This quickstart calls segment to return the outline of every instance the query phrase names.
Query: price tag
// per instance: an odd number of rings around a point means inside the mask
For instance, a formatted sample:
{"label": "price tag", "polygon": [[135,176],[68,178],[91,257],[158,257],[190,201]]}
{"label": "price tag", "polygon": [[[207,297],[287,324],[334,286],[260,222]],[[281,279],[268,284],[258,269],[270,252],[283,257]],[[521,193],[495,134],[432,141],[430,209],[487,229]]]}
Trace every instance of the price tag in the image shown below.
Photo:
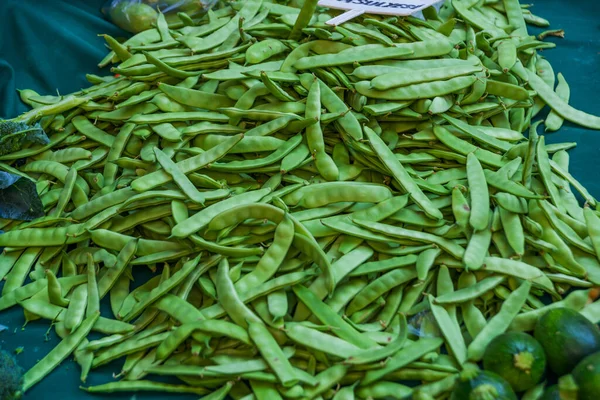
{"label": "price tag", "polygon": [[443,0],[320,0],[318,5],[322,7],[332,8],[336,9],[347,10],[347,12],[325,22],[330,25],[338,25],[364,13],[405,16],[413,14]]}

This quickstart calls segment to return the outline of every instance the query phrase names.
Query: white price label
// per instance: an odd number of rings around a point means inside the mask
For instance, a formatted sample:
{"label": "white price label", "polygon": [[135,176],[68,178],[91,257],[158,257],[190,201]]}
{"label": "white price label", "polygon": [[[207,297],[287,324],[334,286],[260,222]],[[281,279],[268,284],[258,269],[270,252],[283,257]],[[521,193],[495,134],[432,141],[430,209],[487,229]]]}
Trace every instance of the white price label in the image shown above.
{"label": "white price label", "polygon": [[413,14],[443,0],[320,0],[318,5],[322,7],[347,10],[347,12],[326,22],[331,25],[337,25],[364,13],[391,15],[397,15],[404,16]]}

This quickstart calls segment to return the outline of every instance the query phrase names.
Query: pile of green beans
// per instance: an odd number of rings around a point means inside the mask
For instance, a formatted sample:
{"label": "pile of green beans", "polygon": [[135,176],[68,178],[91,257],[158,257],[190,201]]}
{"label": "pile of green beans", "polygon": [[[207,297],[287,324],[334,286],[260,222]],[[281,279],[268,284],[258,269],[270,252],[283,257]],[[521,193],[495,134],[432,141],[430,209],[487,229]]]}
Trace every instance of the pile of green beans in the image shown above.
{"label": "pile of green beans", "polygon": [[[595,198],[569,173],[569,150],[575,143],[546,144],[534,117],[547,105],[553,110],[544,122],[547,132],[559,129],[564,120],[600,130],[600,118],[569,107],[569,87],[560,73],[556,89],[553,68],[537,51],[555,46],[528,34],[526,24],[548,25],[516,0],[451,0],[438,11],[426,8],[423,19],[365,15],[333,28],[324,23],[339,12],[316,8],[316,0],[292,1],[285,5],[263,0],[248,0],[220,5],[200,20],[182,16],[182,23],[169,26],[160,14],[156,26],[121,43],[105,35],[111,51],[100,65],[113,64],[114,76],[87,76],[93,86],[67,96],[44,96],[25,90],[20,97],[34,109],[18,119],[41,122],[51,141],[0,157],[0,168],[35,181],[47,216],[31,222],[2,220],[0,279],[4,279],[0,310],[21,305],[27,321],[49,319],[63,341],[24,376],[26,391],[72,354],[80,366],[83,383],[91,370],[118,359],[123,364],[114,382],[83,388],[89,392],[152,391],[195,393],[206,399],[306,399],[447,398],[464,363],[480,361],[488,342],[507,330],[530,331],[541,314],[553,307],[570,307],[599,323],[600,305],[590,288],[600,284],[600,215]],[[147,267],[157,274],[132,288],[134,271]],[[161,375],[175,377],[177,384],[151,378]],[[90,331],[105,334],[101,339],[87,339]],[[100,302],[108,304],[112,313],[100,313]]]}

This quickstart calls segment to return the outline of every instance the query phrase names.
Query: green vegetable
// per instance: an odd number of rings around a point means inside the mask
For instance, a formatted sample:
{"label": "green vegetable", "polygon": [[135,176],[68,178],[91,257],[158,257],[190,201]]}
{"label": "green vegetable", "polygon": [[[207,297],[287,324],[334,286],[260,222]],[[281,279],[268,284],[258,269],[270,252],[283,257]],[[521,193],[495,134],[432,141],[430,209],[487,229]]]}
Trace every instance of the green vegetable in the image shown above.
{"label": "green vegetable", "polygon": [[540,400],[563,400],[560,395],[560,390],[558,384],[556,384],[547,388],[544,392]]}
{"label": "green vegetable", "polygon": [[502,377],[490,371],[482,371],[473,365],[466,365],[464,370],[462,371],[449,399],[452,400],[516,400],[517,398],[509,383]]}
{"label": "green vegetable", "polygon": [[600,351],[600,329],[576,311],[565,308],[557,308],[549,311],[540,318],[535,327],[534,336],[544,348],[549,367],[558,375],[563,375],[571,372],[576,365],[587,355]]}
{"label": "green vegetable", "polygon": [[0,399],[5,400],[15,400],[20,399],[23,395],[23,370],[19,365],[14,357],[9,353],[1,349],[0,350]]}
{"label": "green vegetable", "polygon": [[579,400],[595,400],[600,392],[600,351],[583,358],[572,371],[572,375],[579,388],[578,395]]}
{"label": "green vegetable", "polygon": [[151,28],[153,23],[155,23],[158,15],[155,9],[148,5],[143,3],[138,3],[120,2],[118,6],[111,9],[110,12],[110,16],[113,22],[122,29],[132,32],[140,32]]}
{"label": "green vegetable", "polygon": [[558,379],[558,386],[559,390],[560,398],[564,400],[578,400],[579,396],[579,387],[571,374],[566,375],[562,376]]}
{"label": "green vegetable", "polygon": [[546,366],[546,357],[544,350],[539,342],[531,336],[522,332],[509,332],[495,338],[486,348],[483,360],[483,365],[486,370],[494,372],[501,376],[508,381],[516,392],[524,391],[536,385],[544,375]]}
{"label": "green vegetable", "polygon": [[26,144],[45,144],[49,143],[49,140],[39,123],[33,125],[29,125],[23,122],[7,121],[0,121],[0,155],[10,154],[19,150]]}

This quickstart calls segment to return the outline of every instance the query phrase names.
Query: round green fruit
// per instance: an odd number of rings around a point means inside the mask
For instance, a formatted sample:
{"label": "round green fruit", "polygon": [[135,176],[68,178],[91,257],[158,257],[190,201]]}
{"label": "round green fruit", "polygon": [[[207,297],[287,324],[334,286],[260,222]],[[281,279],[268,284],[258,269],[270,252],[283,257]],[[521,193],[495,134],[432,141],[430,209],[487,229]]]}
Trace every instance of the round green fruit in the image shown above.
{"label": "round green fruit", "polygon": [[538,320],[535,328],[534,335],[544,349],[549,367],[559,376],[570,373],[577,364],[585,357],[600,350],[600,329],[576,311],[565,308],[557,308],[549,311]]}
{"label": "round green fruit", "polygon": [[484,369],[495,373],[506,379],[516,392],[524,391],[536,385],[542,378],[545,372],[546,366],[546,356],[543,348],[537,340],[528,334],[521,332],[509,332],[497,337],[490,343],[486,349],[483,360]]}

